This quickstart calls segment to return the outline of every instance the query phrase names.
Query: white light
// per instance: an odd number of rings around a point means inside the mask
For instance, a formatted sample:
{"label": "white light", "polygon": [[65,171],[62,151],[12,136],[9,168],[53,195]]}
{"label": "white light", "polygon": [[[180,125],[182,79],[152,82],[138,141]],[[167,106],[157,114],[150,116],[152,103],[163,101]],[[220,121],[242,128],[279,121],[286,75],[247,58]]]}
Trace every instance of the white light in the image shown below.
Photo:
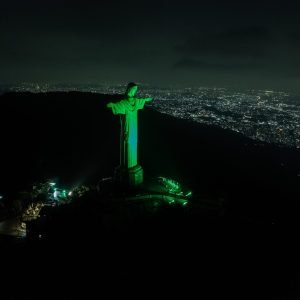
{"label": "white light", "polygon": [[58,200],[58,192],[56,189],[53,194],[54,199],[57,200]]}

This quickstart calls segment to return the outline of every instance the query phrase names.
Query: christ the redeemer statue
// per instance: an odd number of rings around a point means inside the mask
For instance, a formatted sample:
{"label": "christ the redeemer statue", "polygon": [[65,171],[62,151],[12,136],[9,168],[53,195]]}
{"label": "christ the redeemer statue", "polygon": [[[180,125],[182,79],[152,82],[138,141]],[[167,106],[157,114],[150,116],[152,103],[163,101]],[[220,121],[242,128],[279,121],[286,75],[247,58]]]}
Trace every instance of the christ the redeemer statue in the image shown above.
{"label": "christ the redeemer statue", "polygon": [[116,103],[108,103],[107,107],[111,109],[114,115],[120,115],[121,126],[120,143],[120,166],[116,169],[115,179],[123,184],[131,186],[139,186],[143,181],[143,170],[138,164],[137,152],[138,140],[138,110],[143,109],[146,102],[152,101],[152,98],[137,98],[135,97],[138,87],[136,83],[129,83],[125,95],[124,99]]}

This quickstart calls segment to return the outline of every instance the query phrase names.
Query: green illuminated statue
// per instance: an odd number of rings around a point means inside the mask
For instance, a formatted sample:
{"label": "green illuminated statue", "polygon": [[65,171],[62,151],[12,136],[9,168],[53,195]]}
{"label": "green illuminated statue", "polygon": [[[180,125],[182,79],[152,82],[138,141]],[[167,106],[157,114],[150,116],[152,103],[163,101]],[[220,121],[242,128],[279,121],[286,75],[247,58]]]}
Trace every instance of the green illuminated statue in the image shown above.
{"label": "green illuminated statue", "polygon": [[120,115],[121,126],[120,143],[120,165],[116,171],[116,179],[131,186],[137,186],[143,182],[143,170],[138,164],[137,150],[138,142],[138,110],[143,109],[146,102],[152,101],[152,98],[140,98],[134,97],[139,87],[134,83],[129,83],[125,94],[125,98],[116,103],[108,103],[107,107],[111,109],[114,115]]}

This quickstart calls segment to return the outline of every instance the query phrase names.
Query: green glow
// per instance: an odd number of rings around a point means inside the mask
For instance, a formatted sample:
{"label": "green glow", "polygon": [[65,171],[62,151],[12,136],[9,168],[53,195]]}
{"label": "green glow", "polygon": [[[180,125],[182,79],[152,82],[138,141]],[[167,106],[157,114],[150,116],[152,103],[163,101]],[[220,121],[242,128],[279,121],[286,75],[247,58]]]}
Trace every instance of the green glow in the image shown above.
{"label": "green glow", "polygon": [[163,201],[170,205],[178,205],[185,206],[189,203],[187,199],[184,199],[175,195],[167,194],[169,195],[163,194],[159,194],[161,195],[155,194],[148,194],[144,195],[140,195],[136,196],[128,197],[125,199],[132,200],[145,200],[149,201],[150,200],[155,200],[152,202],[154,207],[159,207]]}
{"label": "green glow", "polygon": [[179,195],[183,195],[183,193],[180,184],[174,180],[164,177],[159,177],[160,180],[168,190],[168,192],[174,194]]}
{"label": "green glow", "polygon": [[184,199],[180,198],[168,197],[169,196],[163,198],[165,199],[163,200],[168,201],[166,202],[170,205],[179,205],[177,204],[184,206],[186,206],[188,203],[188,201]]}
{"label": "green glow", "polygon": [[165,200],[170,204],[179,204],[183,206],[185,206],[188,204],[188,200],[184,198],[187,197],[191,197],[192,195],[192,191],[188,191],[184,193],[180,184],[176,181],[172,179],[160,176],[161,177],[158,177],[159,180],[164,186],[167,190],[169,194],[173,194],[175,196],[165,196],[164,199]]}
{"label": "green glow", "polygon": [[65,190],[63,190],[56,188],[53,189],[54,193],[53,191],[53,196],[54,200],[58,201],[64,199],[66,199],[68,195],[67,191]]}
{"label": "green glow", "polygon": [[140,109],[143,109],[146,102],[152,101],[152,98],[136,98],[135,95],[139,87],[136,84],[130,83],[127,88],[124,99],[116,103],[108,103],[106,107],[112,109],[113,115],[120,115],[121,124],[120,153],[120,163],[121,167],[128,169],[134,167],[138,165],[138,157],[137,153],[138,139],[138,115],[137,111]]}
{"label": "green glow", "polygon": [[184,196],[188,197],[192,196],[192,191],[190,191]]}

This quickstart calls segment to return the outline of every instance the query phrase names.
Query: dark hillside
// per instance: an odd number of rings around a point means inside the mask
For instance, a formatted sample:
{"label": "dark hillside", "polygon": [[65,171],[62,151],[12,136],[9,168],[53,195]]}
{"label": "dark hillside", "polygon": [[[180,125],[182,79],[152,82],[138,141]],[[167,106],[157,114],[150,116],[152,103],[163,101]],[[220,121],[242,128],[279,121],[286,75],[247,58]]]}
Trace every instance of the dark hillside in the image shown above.
{"label": "dark hillside", "polygon": [[[259,217],[277,218],[294,213],[298,207],[299,191],[300,150],[283,148],[253,141],[237,133],[168,116],[147,108],[139,113],[139,159],[145,170],[145,174],[168,176],[188,185],[196,193],[225,199],[228,206],[235,210],[240,209],[243,213]],[[0,121],[1,135],[1,165],[2,179],[0,185],[0,191],[15,191],[29,185],[35,180],[39,181],[49,178],[56,178],[65,184],[73,185],[94,182],[100,178],[112,175],[114,167],[118,164],[119,138],[119,120],[105,106],[107,102],[119,99],[120,96],[78,93],[23,94],[8,94],[1,96],[0,107],[1,117]]]}
{"label": "dark hillside", "polygon": [[[300,150],[259,143],[233,132],[174,118],[147,108],[139,112],[139,157],[147,177],[162,175],[176,179],[193,190],[193,202],[186,210],[164,207],[154,214],[139,210],[139,205],[127,205],[101,197],[94,191],[68,205],[45,209],[40,219],[30,224],[29,229],[33,233],[39,230],[47,237],[22,243],[1,240],[2,273],[6,287],[6,282],[12,285],[8,299],[23,299],[46,298],[36,292],[36,285],[52,299],[116,299],[120,298],[153,299],[163,297],[167,299],[297,299],[299,284],[298,234]],[[0,161],[2,179],[0,183],[0,192],[11,196],[24,189],[30,189],[33,182],[53,178],[67,186],[96,184],[100,178],[112,175],[119,158],[119,120],[105,106],[107,102],[117,100],[119,96],[77,93],[29,94],[7,94],[0,97],[1,156]],[[221,214],[205,214],[197,204],[205,200],[206,205],[221,200],[224,204]]]}

